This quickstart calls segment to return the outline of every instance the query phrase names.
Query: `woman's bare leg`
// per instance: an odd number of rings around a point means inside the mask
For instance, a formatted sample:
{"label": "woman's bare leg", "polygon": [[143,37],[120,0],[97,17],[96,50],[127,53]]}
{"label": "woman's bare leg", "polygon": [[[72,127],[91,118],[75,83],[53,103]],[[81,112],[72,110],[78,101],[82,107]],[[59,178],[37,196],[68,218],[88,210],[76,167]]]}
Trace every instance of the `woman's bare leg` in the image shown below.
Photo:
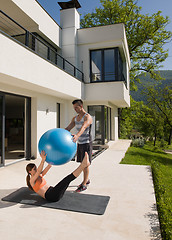
{"label": "woman's bare leg", "polygon": [[73,175],[76,177],[78,177],[85,168],[86,168],[90,165],[88,153],[86,152],[85,151],[85,155],[83,160],[79,166],[75,171],[74,169]]}

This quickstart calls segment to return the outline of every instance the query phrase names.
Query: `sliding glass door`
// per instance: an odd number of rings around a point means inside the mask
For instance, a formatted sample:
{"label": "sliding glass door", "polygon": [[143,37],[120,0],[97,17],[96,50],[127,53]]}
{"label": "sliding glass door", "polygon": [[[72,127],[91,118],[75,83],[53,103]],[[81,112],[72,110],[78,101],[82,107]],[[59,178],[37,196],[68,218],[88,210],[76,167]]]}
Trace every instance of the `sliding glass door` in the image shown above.
{"label": "sliding glass door", "polygon": [[4,129],[5,117],[4,113],[5,111],[4,96],[3,94],[0,94],[0,166],[4,165],[4,131],[5,133]]}
{"label": "sliding glass door", "polygon": [[93,139],[93,143],[98,144],[104,145],[106,143],[111,140],[111,108],[102,105],[98,105],[96,106],[88,106],[88,111],[90,115],[91,115],[93,119],[92,130]]}
{"label": "sliding glass door", "polygon": [[31,98],[12,94],[0,92],[0,166],[11,164],[16,160],[27,158],[25,159],[31,159]]}

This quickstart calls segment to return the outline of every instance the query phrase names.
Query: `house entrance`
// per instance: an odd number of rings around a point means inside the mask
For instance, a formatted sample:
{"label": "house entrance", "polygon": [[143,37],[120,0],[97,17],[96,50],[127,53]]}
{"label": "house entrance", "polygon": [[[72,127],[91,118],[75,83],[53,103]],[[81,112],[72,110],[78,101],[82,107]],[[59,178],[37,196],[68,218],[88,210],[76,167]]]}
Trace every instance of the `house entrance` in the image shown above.
{"label": "house entrance", "polygon": [[30,154],[30,102],[30,98],[28,98],[21,96],[9,94],[4,94],[1,98],[1,103],[0,101],[1,109],[0,113],[1,121],[0,125],[1,129],[1,144],[0,142],[1,148],[1,165],[8,165],[8,164],[24,158],[29,158]]}
{"label": "house entrance", "polygon": [[92,117],[93,119],[93,142],[94,144],[103,145],[109,141],[110,139],[111,141],[111,108],[108,107],[103,105],[99,105],[95,106],[88,106],[88,111]]}

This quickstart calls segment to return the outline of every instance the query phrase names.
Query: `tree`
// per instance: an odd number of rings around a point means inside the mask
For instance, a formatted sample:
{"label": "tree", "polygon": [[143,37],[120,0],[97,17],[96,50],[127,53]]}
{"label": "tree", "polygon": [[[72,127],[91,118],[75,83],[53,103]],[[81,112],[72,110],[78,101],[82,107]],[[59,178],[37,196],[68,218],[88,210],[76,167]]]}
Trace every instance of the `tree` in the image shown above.
{"label": "tree", "polygon": [[[163,128],[164,124],[164,120],[157,110],[156,108],[152,108],[143,104],[142,100],[141,102],[134,101],[132,98],[131,100],[131,106],[132,107],[123,109],[120,119],[122,123],[121,126],[121,137],[124,138],[131,138],[133,134],[132,133],[133,130],[140,133],[144,138],[153,138],[154,140],[154,146],[155,146],[157,138],[162,138],[164,134],[163,133],[164,129]],[[135,136],[135,131],[134,134]]]}
{"label": "tree", "polygon": [[164,121],[169,129],[169,137],[168,142],[169,146],[171,144],[172,132],[172,86],[167,86],[164,88],[157,87],[155,86],[150,86],[152,87],[144,88],[146,89],[142,92],[147,96],[148,105],[152,108],[150,109],[155,109],[159,112],[159,116],[164,118]]}
{"label": "tree", "polygon": [[168,56],[168,51],[163,49],[164,44],[171,40],[172,33],[164,29],[169,22],[169,18],[161,16],[161,10],[155,13],[150,16],[147,14],[145,15],[141,14],[141,7],[137,7],[138,0],[99,0],[102,5],[100,8],[96,8],[94,12],[86,14],[81,20],[81,25],[83,28],[88,27],[100,26],[107,25],[111,24],[124,23],[126,32],[130,55],[131,61],[131,68],[130,73],[131,85],[134,89],[134,81],[139,80],[138,76],[142,73],[146,72],[150,73],[152,77],[156,79],[160,79],[160,75],[154,72],[154,70],[158,70],[162,63]]}
{"label": "tree", "polygon": [[160,139],[163,135],[163,131],[164,121],[162,117],[160,116],[158,111],[154,107],[153,109],[147,106],[146,106],[141,102],[143,104],[140,104],[140,113],[139,111],[135,119],[135,123],[137,127],[138,131],[140,131],[143,135],[145,137],[152,137],[154,140],[154,145],[155,147],[156,143],[158,136]]}
{"label": "tree", "polygon": [[135,103],[134,105],[135,101],[131,98],[131,107],[129,108],[120,109],[119,118],[119,137],[123,139],[130,138],[131,138],[131,134],[132,130],[134,127],[133,113],[133,109],[136,108]]}

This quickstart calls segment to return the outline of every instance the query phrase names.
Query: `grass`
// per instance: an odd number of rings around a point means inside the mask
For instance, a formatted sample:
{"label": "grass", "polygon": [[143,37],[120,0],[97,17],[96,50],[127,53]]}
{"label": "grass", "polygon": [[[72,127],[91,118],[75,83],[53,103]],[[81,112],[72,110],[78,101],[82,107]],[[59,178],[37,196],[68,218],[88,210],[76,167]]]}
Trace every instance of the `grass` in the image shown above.
{"label": "grass", "polygon": [[162,236],[163,240],[172,240],[172,154],[167,154],[161,149],[157,147],[153,147],[151,143],[146,143],[143,148],[135,147],[130,147],[127,152],[125,156],[121,162],[121,164],[147,165],[150,165],[152,168],[152,172],[155,190],[157,206],[159,217]]}

